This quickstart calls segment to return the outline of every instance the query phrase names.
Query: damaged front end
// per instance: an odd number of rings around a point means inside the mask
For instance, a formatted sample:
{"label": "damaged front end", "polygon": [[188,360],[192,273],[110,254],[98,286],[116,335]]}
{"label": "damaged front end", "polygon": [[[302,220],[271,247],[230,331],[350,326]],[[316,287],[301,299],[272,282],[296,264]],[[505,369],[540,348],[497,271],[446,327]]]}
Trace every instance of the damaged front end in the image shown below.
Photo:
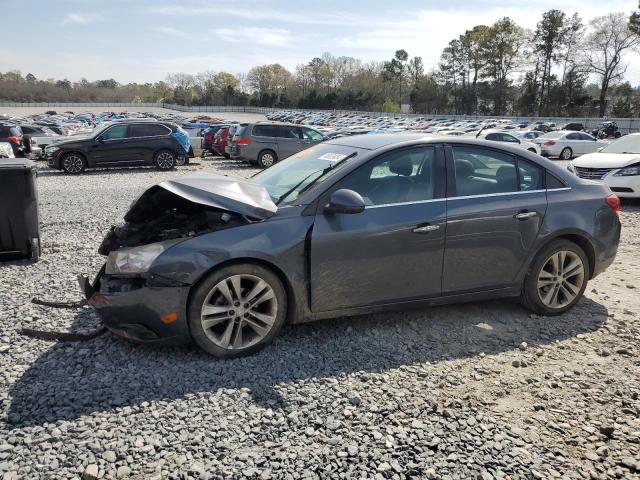
{"label": "damaged front end", "polygon": [[171,339],[183,341],[188,335],[186,320],[186,305],[190,286],[150,272],[152,264],[169,248],[189,238],[264,220],[274,214],[277,208],[263,187],[254,183],[216,175],[200,174],[161,183],[148,189],[134,202],[124,218],[125,222],[111,228],[99,247],[99,253],[107,256],[107,262],[92,284],[85,278],[79,281],[88,301],[101,315],[106,326],[115,333],[138,342],[151,342]]}
{"label": "damaged front end", "polygon": [[211,174],[199,174],[161,183],[152,187],[143,193],[133,204],[124,218],[125,224],[112,227],[99,248],[99,253],[106,255],[121,248],[143,245],[179,238],[191,237],[218,230],[265,219],[273,215],[277,209],[264,187],[254,183]]}

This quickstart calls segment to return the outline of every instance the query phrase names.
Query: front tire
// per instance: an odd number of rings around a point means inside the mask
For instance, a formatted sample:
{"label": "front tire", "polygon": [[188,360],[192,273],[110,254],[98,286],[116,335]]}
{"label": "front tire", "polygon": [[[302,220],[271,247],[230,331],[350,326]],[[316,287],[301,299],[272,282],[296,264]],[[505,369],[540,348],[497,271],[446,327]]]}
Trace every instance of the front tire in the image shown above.
{"label": "front tire", "polygon": [[572,149],[568,147],[566,147],[561,151],[560,156],[560,158],[563,160],[570,160],[572,157],[573,156]]}
{"label": "front tire", "polygon": [[286,320],[287,306],[287,296],[283,284],[275,274],[266,268],[252,264],[239,264],[225,267],[209,275],[194,291],[188,309],[188,322],[193,339],[202,350],[218,358],[230,358],[251,354],[267,346],[279,332]]}
{"label": "front tire", "polygon": [[72,152],[64,155],[60,160],[60,165],[63,171],[68,174],[76,175],[81,173],[85,170],[87,165],[85,160],[83,156],[77,153]]}
{"label": "front tire", "polygon": [[541,250],[536,256],[524,281],[521,299],[523,305],[538,314],[548,316],[559,315],[570,309],[579,301],[583,294],[590,276],[590,269],[588,259],[584,251],[576,244],[570,241],[560,239],[552,242]]}
{"label": "front tire", "polygon": [[260,168],[267,168],[271,166],[277,162],[277,157],[274,151],[269,150],[265,150],[260,153],[258,157],[257,162]]}
{"label": "front tire", "polygon": [[176,154],[169,150],[162,150],[157,152],[154,158],[154,163],[157,168],[162,171],[166,171],[171,170],[176,167]]}

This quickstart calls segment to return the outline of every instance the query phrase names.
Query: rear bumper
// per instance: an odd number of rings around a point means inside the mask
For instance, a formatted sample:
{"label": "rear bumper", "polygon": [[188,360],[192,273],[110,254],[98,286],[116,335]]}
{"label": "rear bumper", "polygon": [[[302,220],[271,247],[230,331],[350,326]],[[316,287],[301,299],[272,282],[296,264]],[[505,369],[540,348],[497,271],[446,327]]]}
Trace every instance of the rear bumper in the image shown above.
{"label": "rear bumper", "polygon": [[186,315],[186,303],[189,287],[185,286],[147,286],[148,282],[138,277],[132,277],[130,284],[124,282],[119,292],[102,284],[110,278],[105,275],[103,267],[92,284],[85,275],[77,278],[84,296],[101,318],[105,326],[116,335],[138,343],[157,343],[175,345],[189,343],[190,337]]}

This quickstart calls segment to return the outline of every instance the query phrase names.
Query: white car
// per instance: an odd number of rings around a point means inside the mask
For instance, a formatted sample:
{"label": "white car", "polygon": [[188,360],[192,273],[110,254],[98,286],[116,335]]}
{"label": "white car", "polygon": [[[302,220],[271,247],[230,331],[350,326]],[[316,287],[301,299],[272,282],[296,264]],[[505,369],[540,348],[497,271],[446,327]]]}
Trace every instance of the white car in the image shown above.
{"label": "white car", "polygon": [[598,139],[584,132],[567,131],[553,131],[540,136],[533,141],[541,147],[543,156],[552,157],[557,157],[563,160],[568,160],[578,156],[595,152],[609,144],[608,141]]}
{"label": "white car", "polygon": [[640,132],[624,136],[610,143],[598,152],[585,155],[569,163],[567,168],[581,178],[600,180],[607,184],[617,196],[629,198],[640,198]]}
{"label": "white car", "polygon": [[515,144],[522,148],[530,151],[539,155],[541,154],[541,150],[539,146],[533,143],[523,139],[520,139],[510,133],[501,131],[491,130],[483,130],[476,134],[472,134],[473,137],[490,141],[505,142]]}
{"label": "white car", "polygon": [[0,142],[0,158],[15,158],[15,157],[11,144],[7,142]]}

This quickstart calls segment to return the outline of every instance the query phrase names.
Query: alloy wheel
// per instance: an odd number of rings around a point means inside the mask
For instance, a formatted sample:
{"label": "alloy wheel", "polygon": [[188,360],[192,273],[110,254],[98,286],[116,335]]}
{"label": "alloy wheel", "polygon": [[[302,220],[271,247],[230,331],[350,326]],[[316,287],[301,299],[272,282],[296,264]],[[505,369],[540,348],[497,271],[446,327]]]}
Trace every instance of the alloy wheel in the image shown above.
{"label": "alloy wheel", "polygon": [[585,279],[585,270],[583,262],[579,255],[574,252],[566,250],[562,250],[553,253],[544,264],[538,275],[537,287],[539,297],[542,303],[549,308],[558,309],[562,308],[572,303],[581,292]]}
{"label": "alloy wheel", "polygon": [[570,149],[566,148],[561,152],[562,159],[566,160],[570,160],[572,155],[572,153]]}
{"label": "alloy wheel", "polygon": [[175,162],[174,163],[174,158],[172,154],[168,152],[162,152],[157,156],[156,161],[157,165],[162,169],[168,169],[172,168]]}
{"label": "alloy wheel", "polygon": [[77,155],[70,154],[66,156],[63,161],[63,169],[69,173],[75,174],[80,173],[83,169],[83,159]]}
{"label": "alloy wheel", "polygon": [[264,153],[261,157],[262,164],[266,167],[272,166],[275,160],[272,154],[268,153]]}
{"label": "alloy wheel", "polygon": [[222,348],[232,350],[238,350],[247,348],[259,342],[269,334],[276,320],[278,305],[273,287],[264,280],[256,276],[247,274],[238,274],[227,277],[215,285],[206,297],[201,308],[201,324],[206,335],[213,343]]}

